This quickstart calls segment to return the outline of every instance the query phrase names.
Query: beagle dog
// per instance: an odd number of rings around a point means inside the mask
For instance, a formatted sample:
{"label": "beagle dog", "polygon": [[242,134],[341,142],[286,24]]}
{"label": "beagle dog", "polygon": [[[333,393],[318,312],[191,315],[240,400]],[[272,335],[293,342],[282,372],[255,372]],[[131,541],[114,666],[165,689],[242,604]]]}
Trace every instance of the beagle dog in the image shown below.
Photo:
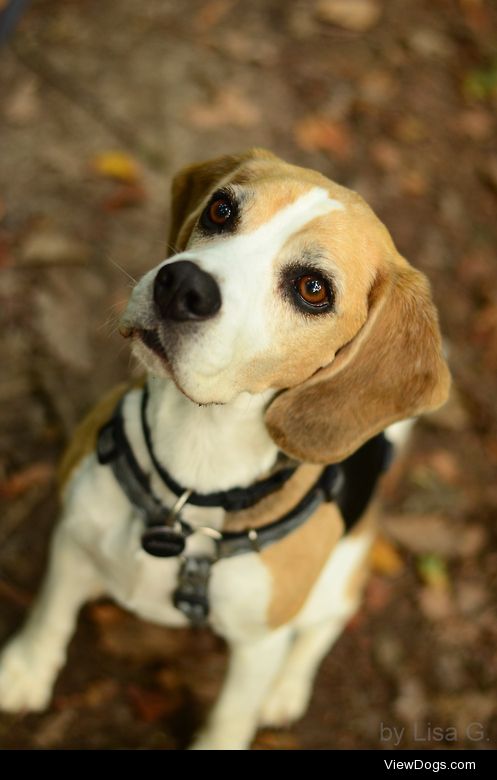
{"label": "beagle dog", "polygon": [[147,373],[144,381],[119,387],[103,400],[80,426],[62,464],[64,480],[62,516],[54,534],[47,579],[24,627],[6,646],[0,658],[0,708],[12,712],[46,708],[82,604],[105,595],[150,621],[173,627],[208,624],[229,643],[230,659],[225,684],[206,724],[193,742],[193,749],[247,749],[259,725],[286,725],[305,713],[318,665],[357,608],[374,534],[374,488],[388,459],[388,439],[401,439],[410,418],[440,406],[446,399],[451,378],[442,353],[437,317],[426,278],[397,253],[388,231],[359,196],[316,172],[287,164],[267,151],[256,149],[238,156],[227,156],[183,169],[172,182],[171,256],[147,273],[134,289],[120,326]]}

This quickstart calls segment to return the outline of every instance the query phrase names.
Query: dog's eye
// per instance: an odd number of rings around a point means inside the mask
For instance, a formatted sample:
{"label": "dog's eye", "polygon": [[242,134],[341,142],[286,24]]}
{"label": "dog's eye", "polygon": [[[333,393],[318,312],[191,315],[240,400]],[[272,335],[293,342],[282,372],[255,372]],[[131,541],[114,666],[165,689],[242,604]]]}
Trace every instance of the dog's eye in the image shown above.
{"label": "dog's eye", "polygon": [[304,303],[316,309],[321,309],[328,308],[331,302],[331,293],[328,285],[320,275],[313,273],[301,276],[294,281],[295,290]]}
{"label": "dog's eye", "polygon": [[232,222],[235,215],[235,206],[229,197],[223,193],[216,193],[202,214],[200,221],[203,228],[209,232],[222,232],[223,229],[228,227]]}

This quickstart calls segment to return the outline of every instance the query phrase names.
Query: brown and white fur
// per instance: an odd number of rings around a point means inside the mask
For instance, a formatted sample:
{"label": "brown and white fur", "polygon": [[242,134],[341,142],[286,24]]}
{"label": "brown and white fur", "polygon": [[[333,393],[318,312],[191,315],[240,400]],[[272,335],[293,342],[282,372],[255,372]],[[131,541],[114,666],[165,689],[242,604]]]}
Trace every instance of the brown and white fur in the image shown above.
{"label": "brown and white fur", "polygon": [[[149,420],[156,454],[178,483],[204,493],[249,485],[271,471],[280,450],[305,464],[282,493],[268,498],[259,513],[227,517],[222,509],[185,505],[184,517],[193,527],[231,528],[274,519],[319,471],[319,464],[338,462],[382,429],[401,442],[410,423],[399,422],[439,406],[446,398],[450,379],[442,353],[437,318],[425,277],[398,254],[386,229],[359,196],[316,173],[284,163],[269,152],[254,149],[244,155],[224,157],[183,170],[173,182],[171,243],[175,254],[145,275],[134,290],[123,320],[123,332],[132,338],[134,350],[148,370],[150,390]],[[317,667],[356,609],[374,529],[366,518],[347,536],[336,506],[327,504],[301,528],[267,549],[221,560],[213,567],[209,591],[211,627],[228,641],[231,653],[225,684],[209,718],[192,746],[197,749],[246,749],[260,724],[285,725],[305,713]],[[108,467],[98,464],[94,451],[81,455],[64,490],[62,517],[54,535],[50,564],[43,588],[22,631],[8,643],[0,659],[0,708],[13,712],[46,708],[82,603],[107,594],[126,608],[162,625],[185,626],[186,618],[171,605],[179,560],[150,557],[140,546],[142,524]],[[204,320],[163,323],[153,302],[153,282],[161,266],[188,259],[216,280],[223,304],[215,316]],[[295,265],[320,269],[334,290],[334,310],[314,315],[299,310],[288,294],[288,269]],[[231,232],[206,236],[198,220],[214,192],[221,189],[238,202],[238,222]],[[140,388],[127,393],[124,408],[126,430],[142,469],[151,471],[139,421]],[[203,551],[210,542],[200,531],[188,539],[187,553]],[[162,355],[148,348],[139,337],[145,329],[158,334]],[[174,496],[153,476],[152,489],[170,506]]]}

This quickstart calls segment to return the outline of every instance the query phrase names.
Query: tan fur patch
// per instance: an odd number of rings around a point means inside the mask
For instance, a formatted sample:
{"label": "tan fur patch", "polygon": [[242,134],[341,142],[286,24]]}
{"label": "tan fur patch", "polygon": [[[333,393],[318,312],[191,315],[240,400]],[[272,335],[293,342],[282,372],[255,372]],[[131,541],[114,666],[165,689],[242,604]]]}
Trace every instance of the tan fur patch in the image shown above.
{"label": "tan fur patch", "polygon": [[272,597],[267,616],[268,625],[274,629],[290,621],[304,605],[311,589],[315,583],[331,552],[343,534],[343,521],[339,511],[335,504],[326,503],[321,505],[309,520],[282,540],[262,551],[260,555],[263,562],[269,569],[273,581]]}
{"label": "tan fur patch", "polygon": [[90,411],[77,426],[68,447],[63,455],[58,471],[58,479],[59,489],[62,493],[74,470],[83,458],[95,449],[98,431],[110,417],[120,398],[131,389],[144,386],[145,377],[139,379],[131,380],[121,383],[109,391]]}
{"label": "tan fur patch", "polygon": [[323,468],[312,464],[302,464],[281,489],[258,502],[256,506],[240,511],[227,513],[225,517],[224,530],[231,531],[245,530],[260,527],[277,519],[295,507],[317,480]]}

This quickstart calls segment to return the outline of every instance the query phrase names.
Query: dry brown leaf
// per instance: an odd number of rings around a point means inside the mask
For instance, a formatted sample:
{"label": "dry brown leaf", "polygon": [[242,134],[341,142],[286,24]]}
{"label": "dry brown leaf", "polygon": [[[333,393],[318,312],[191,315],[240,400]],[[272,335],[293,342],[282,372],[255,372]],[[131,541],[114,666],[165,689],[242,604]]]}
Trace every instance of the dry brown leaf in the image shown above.
{"label": "dry brown leaf", "polygon": [[11,475],[0,482],[0,496],[7,499],[13,499],[23,495],[34,487],[48,484],[53,478],[55,469],[53,463],[43,461],[32,464]]}
{"label": "dry brown leaf", "polygon": [[187,110],[187,119],[194,127],[205,130],[214,129],[228,125],[244,128],[253,127],[261,122],[261,113],[259,107],[238,89],[234,88],[229,88],[218,91],[211,101],[191,104]]}
{"label": "dry brown leaf", "polygon": [[105,211],[112,212],[127,208],[141,205],[146,199],[146,193],[144,188],[139,184],[125,184],[114,191],[114,193],[104,200],[102,206]]}
{"label": "dry brown leaf", "polygon": [[377,0],[319,0],[316,5],[315,13],[318,19],[324,22],[336,25],[352,32],[366,32],[376,25],[380,18],[382,13],[382,8],[380,4]]}
{"label": "dry brown leaf", "polygon": [[421,555],[433,553],[448,559],[470,557],[476,554],[486,542],[486,535],[483,527],[476,525],[470,526],[457,522],[452,518],[436,512],[418,513],[398,515],[384,515],[382,522],[382,529],[399,545],[416,554]]}
{"label": "dry brown leaf", "polygon": [[474,108],[463,112],[456,118],[455,127],[461,134],[474,141],[484,141],[491,138],[494,132],[494,121],[491,113],[481,108]]}
{"label": "dry brown leaf", "polygon": [[307,151],[323,151],[339,159],[346,159],[350,156],[352,145],[350,134],[343,124],[319,115],[309,115],[298,121],[294,127],[295,140],[299,147]]}
{"label": "dry brown leaf", "polygon": [[115,699],[119,691],[119,687],[118,683],[115,679],[107,678],[94,681],[84,690],[73,694],[62,696],[58,696],[55,700],[55,707],[60,710],[88,708],[89,709],[97,709],[110,702]]}
{"label": "dry brown leaf", "polygon": [[194,18],[193,23],[196,29],[200,32],[205,32],[220,23],[230,11],[233,5],[233,0],[208,0],[208,2],[204,2]]}
{"label": "dry brown leaf", "polygon": [[39,117],[41,106],[41,102],[38,90],[38,82],[36,78],[30,76],[21,82],[13,94],[9,95],[5,101],[4,114],[8,121],[16,125],[22,125],[29,124]]}
{"label": "dry brown leaf", "polygon": [[135,685],[130,685],[127,692],[129,700],[136,715],[139,719],[147,723],[152,724],[165,717],[170,715],[179,710],[183,703],[183,697],[178,690],[166,693],[159,690],[151,690]]}
{"label": "dry brown leaf", "polygon": [[425,175],[423,175],[420,171],[412,170],[411,171],[407,171],[400,177],[400,186],[403,193],[415,197],[420,197],[425,195],[429,188],[429,183]]}
{"label": "dry brown leaf", "polygon": [[103,603],[96,603],[89,606],[88,610],[91,620],[100,627],[112,626],[121,622],[126,616],[124,611],[112,603],[105,602]]}
{"label": "dry brown leaf", "polygon": [[449,617],[453,614],[454,608],[452,596],[448,589],[436,588],[428,586],[423,586],[418,593],[418,597],[420,608],[424,615],[431,620],[438,621]]}
{"label": "dry brown leaf", "polygon": [[397,146],[392,143],[385,140],[377,140],[371,145],[370,152],[372,158],[379,168],[388,172],[398,171],[402,164],[402,156]]}
{"label": "dry brown leaf", "polygon": [[63,232],[55,226],[50,224],[38,224],[30,231],[24,240],[21,247],[21,258],[23,263],[29,265],[83,265],[88,262],[91,252],[90,247],[76,238]]}
{"label": "dry brown leaf", "polygon": [[384,578],[377,576],[372,576],[367,584],[365,592],[365,605],[368,611],[375,613],[383,611],[391,600],[393,593],[393,587],[392,583]]}
{"label": "dry brown leaf", "polygon": [[462,472],[456,456],[451,452],[441,448],[428,453],[425,461],[428,466],[433,469],[437,476],[446,483],[455,485],[459,483],[462,477]]}
{"label": "dry brown leaf", "polygon": [[277,730],[265,729],[258,733],[255,741],[253,745],[253,749],[258,750],[300,750],[300,745],[294,732],[280,729]]}

